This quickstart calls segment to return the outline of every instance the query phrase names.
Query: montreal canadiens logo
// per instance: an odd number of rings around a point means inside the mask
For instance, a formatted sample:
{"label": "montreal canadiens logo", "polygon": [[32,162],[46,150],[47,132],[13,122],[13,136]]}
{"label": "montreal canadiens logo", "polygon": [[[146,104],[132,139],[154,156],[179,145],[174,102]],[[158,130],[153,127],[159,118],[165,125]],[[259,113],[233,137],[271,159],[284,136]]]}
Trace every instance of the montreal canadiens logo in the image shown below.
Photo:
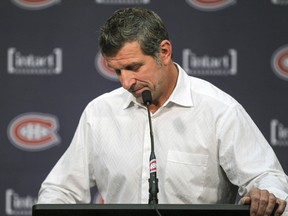
{"label": "montreal canadiens logo", "polygon": [[236,3],[236,0],[186,0],[187,3],[191,6],[199,10],[206,11],[214,11],[226,8],[227,7]]}
{"label": "montreal canadiens logo", "polygon": [[156,160],[157,159],[152,159],[150,162],[150,173],[153,173],[157,171]]}
{"label": "montreal canadiens logo", "polygon": [[47,8],[56,4],[60,2],[60,0],[10,0],[16,5],[24,9],[28,9],[35,10]]}
{"label": "montreal canadiens logo", "polygon": [[19,148],[23,150],[34,151],[44,150],[57,144],[59,144],[60,140],[59,136],[57,132],[59,126],[57,118],[49,114],[33,113],[27,113],[16,117],[16,118],[11,121],[8,127],[8,136],[12,144]]}
{"label": "montreal canadiens logo", "polygon": [[288,45],[287,45],[280,48],[273,53],[271,62],[272,68],[276,75],[281,78],[288,81]]}
{"label": "montreal canadiens logo", "polygon": [[118,78],[115,72],[115,71],[108,67],[106,62],[104,58],[103,57],[100,52],[98,52],[95,59],[95,66],[97,70],[100,74],[101,75],[105,78],[114,81],[118,81]]}

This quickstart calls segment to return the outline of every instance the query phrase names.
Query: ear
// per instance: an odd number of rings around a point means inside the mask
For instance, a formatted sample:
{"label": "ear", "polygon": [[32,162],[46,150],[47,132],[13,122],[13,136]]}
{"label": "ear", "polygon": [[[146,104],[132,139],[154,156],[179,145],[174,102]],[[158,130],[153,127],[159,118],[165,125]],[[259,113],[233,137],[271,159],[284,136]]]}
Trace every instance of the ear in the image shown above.
{"label": "ear", "polygon": [[170,41],[168,40],[163,40],[160,44],[160,58],[163,64],[167,65],[171,60],[172,56],[172,45]]}

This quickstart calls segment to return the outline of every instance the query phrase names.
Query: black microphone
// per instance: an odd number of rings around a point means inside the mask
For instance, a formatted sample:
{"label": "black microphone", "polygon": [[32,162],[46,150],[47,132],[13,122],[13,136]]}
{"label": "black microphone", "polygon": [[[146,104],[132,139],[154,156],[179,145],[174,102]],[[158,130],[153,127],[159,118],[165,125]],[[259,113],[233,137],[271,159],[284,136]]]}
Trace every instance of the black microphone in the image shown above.
{"label": "black microphone", "polygon": [[142,92],[142,97],[144,105],[147,107],[149,124],[150,129],[151,149],[149,166],[150,172],[150,177],[148,181],[149,183],[149,197],[148,204],[158,204],[157,192],[158,193],[159,192],[158,185],[158,181],[156,173],[157,169],[156,162],[156,158],[154,150],[154,142],[152,126],[149,106],[150,106],[152,102],[152,98],[151,93],[149,90],[146,90]]}

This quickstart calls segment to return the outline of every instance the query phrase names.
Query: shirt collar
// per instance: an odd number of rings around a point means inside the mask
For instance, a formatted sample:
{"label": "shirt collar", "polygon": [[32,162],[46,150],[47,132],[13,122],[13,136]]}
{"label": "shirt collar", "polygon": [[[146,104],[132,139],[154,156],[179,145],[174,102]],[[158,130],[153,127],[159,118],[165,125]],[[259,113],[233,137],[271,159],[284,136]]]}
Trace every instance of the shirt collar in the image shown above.
{"label": "shirt collar", "polygon": [[[189,78],[189,77],[185,71],[176,63],[173,63],[177,66],[178,70],[178,75],[177,82],[175,88],[169,98],[164,104],[163,106],[167,106],[170,102],[184,107],[191,107],[193,106],[193,102],[191,89],[190,85],[191,85]],[[124,101],[123,108],[124,109],[128,108],[136,104],[142,106],[144,106],[143,105],[139,103],[133,95],[126,90],[123,96],[125,95],[126,100]]]}
{"label": "shirt collar", "polygon": [[122,88],[125,92],[123,96],[126,98],[126,99],[123,104],[123,109],[129,108],[130,107],[134,105],[135,104],[141,105],[141,104],[137,102],[135,97],[129,92],[122,87]]}
{"label": "shirt collar", "polygon": [[189,107],[193,106],[193,102],[191,89],[191,85],[189,77],[185,71],[176,63],[175,64],[178,69],[178,77],[176,85],[174,90],[169,98],[165,104],[167,104],[170,102],[180,105],[180,106]]}

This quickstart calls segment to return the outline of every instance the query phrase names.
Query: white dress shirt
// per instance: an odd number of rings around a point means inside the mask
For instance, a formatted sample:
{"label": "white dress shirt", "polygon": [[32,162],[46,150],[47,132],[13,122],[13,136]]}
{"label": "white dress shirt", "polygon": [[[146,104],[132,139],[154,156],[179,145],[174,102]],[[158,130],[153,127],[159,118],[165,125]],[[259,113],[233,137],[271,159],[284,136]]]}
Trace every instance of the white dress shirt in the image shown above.
{"label": "white dress shirt", "polygon": [[[287,177],[284,173],[272,149],[256,126],[241,105],[230,96],[206,81],[188,76],[178,64],[179,75],[176,87],[167,102],[156,112],[152,116],[152,121],[157,162],[157,176],[159,180],[159,189],[158,198],[160,204],[234,203],[238,191],[241,196],[253,187],[269,190],[281,199],[287,199]],[[149,159],[151,147],[149,127],[146,107],[137,102],[133,96],[122,87],[109,93],[103,94],[89,103],[83,113],[71,144],[43,183],[39,193],[38,203],[89,203],[91,199],[90,188],[96,186],[105,203],[148,203],[148,197]]]}

